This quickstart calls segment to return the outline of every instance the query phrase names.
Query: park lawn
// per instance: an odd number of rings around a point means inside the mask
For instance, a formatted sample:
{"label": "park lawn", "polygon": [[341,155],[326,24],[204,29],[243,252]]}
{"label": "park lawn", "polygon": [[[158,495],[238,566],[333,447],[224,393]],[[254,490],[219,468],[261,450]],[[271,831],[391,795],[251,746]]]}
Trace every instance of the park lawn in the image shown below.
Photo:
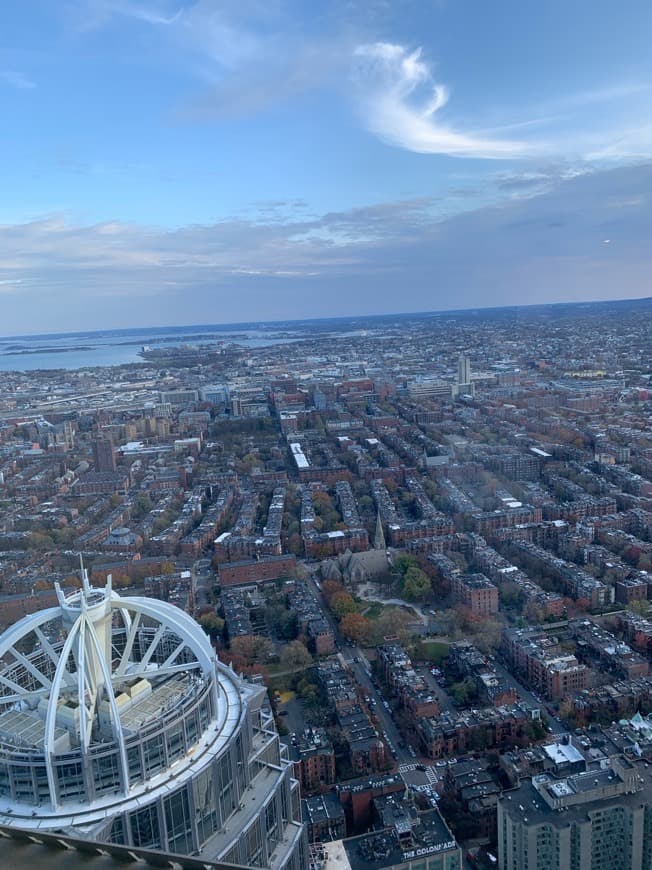
{"label": "park lawn", "polygon": [[377,619],[382,613],[386,606],[379,602],[373,602],[364,610],[362,610],[363,615],[367,617],[368,619],[373,620]]}
{"label": "park lawn", "polygon": [[419,645],[419,650],[427,660],[438,663],[449,656],[449,644],[445,642],[432,640],[434,641],[421,641]]}

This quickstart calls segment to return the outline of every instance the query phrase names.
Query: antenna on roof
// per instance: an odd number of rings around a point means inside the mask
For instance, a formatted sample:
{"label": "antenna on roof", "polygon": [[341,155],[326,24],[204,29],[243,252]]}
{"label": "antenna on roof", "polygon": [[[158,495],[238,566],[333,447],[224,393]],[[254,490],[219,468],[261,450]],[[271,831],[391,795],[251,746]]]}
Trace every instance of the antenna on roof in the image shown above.
{"label": "antenna on roof", "polygon": [[79,555],[80,561],[80,571],[83,589],[86,594],[90,593],[91,589],[89,581],[87,569],[84,566],[83,559],[83,555],[80,551]]}

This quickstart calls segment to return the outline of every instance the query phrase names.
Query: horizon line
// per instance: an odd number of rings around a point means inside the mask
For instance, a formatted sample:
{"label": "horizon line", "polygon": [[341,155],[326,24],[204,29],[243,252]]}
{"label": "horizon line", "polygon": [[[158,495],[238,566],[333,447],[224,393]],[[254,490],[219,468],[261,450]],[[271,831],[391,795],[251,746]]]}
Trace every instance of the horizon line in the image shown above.
{"label": "horizon line", "polygon": [[367,313],[291,319],[250,321],[229,321],[222,323],[202,323],[174,324],[151,326],[132,326],[114,327],[105,329],[97,328],[82,329],[69,332],[43,332],[0,335],[0,341],[37,338],[70,337],[97,334],[109,334],[164,330],[213,329],[228,331],[235,331],[239,328],[254,326],[276,328],[293,324],[307,324],[334,321],[353,321],[365,318],[376,320],[395,317],[418,317],[463,314],[473,312],[509,311],[529,310],[545,308],[557,308],[575,306],[592,306],[648,302],[652,302],[652,294],[647,296],[591,300],[575,300],[491,306],[471,306],[464,308],[393,312],[380,314],[374,313]]}

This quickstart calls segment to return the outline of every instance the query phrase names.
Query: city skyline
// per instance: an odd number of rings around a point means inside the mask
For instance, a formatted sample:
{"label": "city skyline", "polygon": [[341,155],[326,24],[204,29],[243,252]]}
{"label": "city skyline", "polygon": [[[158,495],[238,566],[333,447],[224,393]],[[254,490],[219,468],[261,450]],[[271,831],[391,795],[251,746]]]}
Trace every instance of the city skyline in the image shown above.
{"label": "city skyline", "polygon": [[5,334],[199,322],[287,319],[565,301],[649,296],[650,180],[652,67],[645,38],[652,13],[643,2],[630,2],[627,15],[605,3],[547,4],[537,10],[506,0],[485,11],[464,3],[339,4],[317,13],[301,3],[221,4],[183,0],[81,0],[55,6],[33,0],[8,11],[0,51],[0,94],[12,132],[0,145],[6,171],[0,221],[0,290]]}

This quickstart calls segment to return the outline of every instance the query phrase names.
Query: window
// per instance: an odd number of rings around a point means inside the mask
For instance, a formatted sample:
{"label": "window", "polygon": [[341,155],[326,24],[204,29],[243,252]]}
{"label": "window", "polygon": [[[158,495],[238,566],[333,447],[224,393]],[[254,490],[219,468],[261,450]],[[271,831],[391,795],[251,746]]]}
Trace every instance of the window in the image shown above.
{"label": "window", "polygon": [[117,753],[114,752],[109,755],[93,758],[92,763],[93,786],[96,795],[119,792],[121,788],[121,781],[118,763]]}
{"label": "window", "polygon": [[144,755],[146,776],[150,777],[154,775],[166,766],[164,740],[163,735],[159,734],[144,743]]}
{"label": "window", "polygon": [[141,754],[141,749],[140,744],[127,748],[127,755],[129,774],[129,779],[131,786],[143,780],[143,774]]}
{"label": "window", "polygon": [[218,820],[215,794],[213,770],[209,769],[201,773],[194,784],[194,798],[197,829],[198,845],[201,846],[217,830]]}
{"label": "window", "polygon": [[194,849],[192,827],[187,791],[184,787],[164,801],[167,836],[167,847],[171,852],[181,854],[190,854]]}
{"label": "window", "polygon": [[81,762],[59,763],[56,768],[58,792],[60,801],[84,799],[86,796],[86,791],[84,781],[83,770]]}
{"label": "window", "polygon": [[157,809],[157,806],[150,806],[136,813],[132,813],[130,819],[133,845],[145,848],[161,848],[160,828]]}

